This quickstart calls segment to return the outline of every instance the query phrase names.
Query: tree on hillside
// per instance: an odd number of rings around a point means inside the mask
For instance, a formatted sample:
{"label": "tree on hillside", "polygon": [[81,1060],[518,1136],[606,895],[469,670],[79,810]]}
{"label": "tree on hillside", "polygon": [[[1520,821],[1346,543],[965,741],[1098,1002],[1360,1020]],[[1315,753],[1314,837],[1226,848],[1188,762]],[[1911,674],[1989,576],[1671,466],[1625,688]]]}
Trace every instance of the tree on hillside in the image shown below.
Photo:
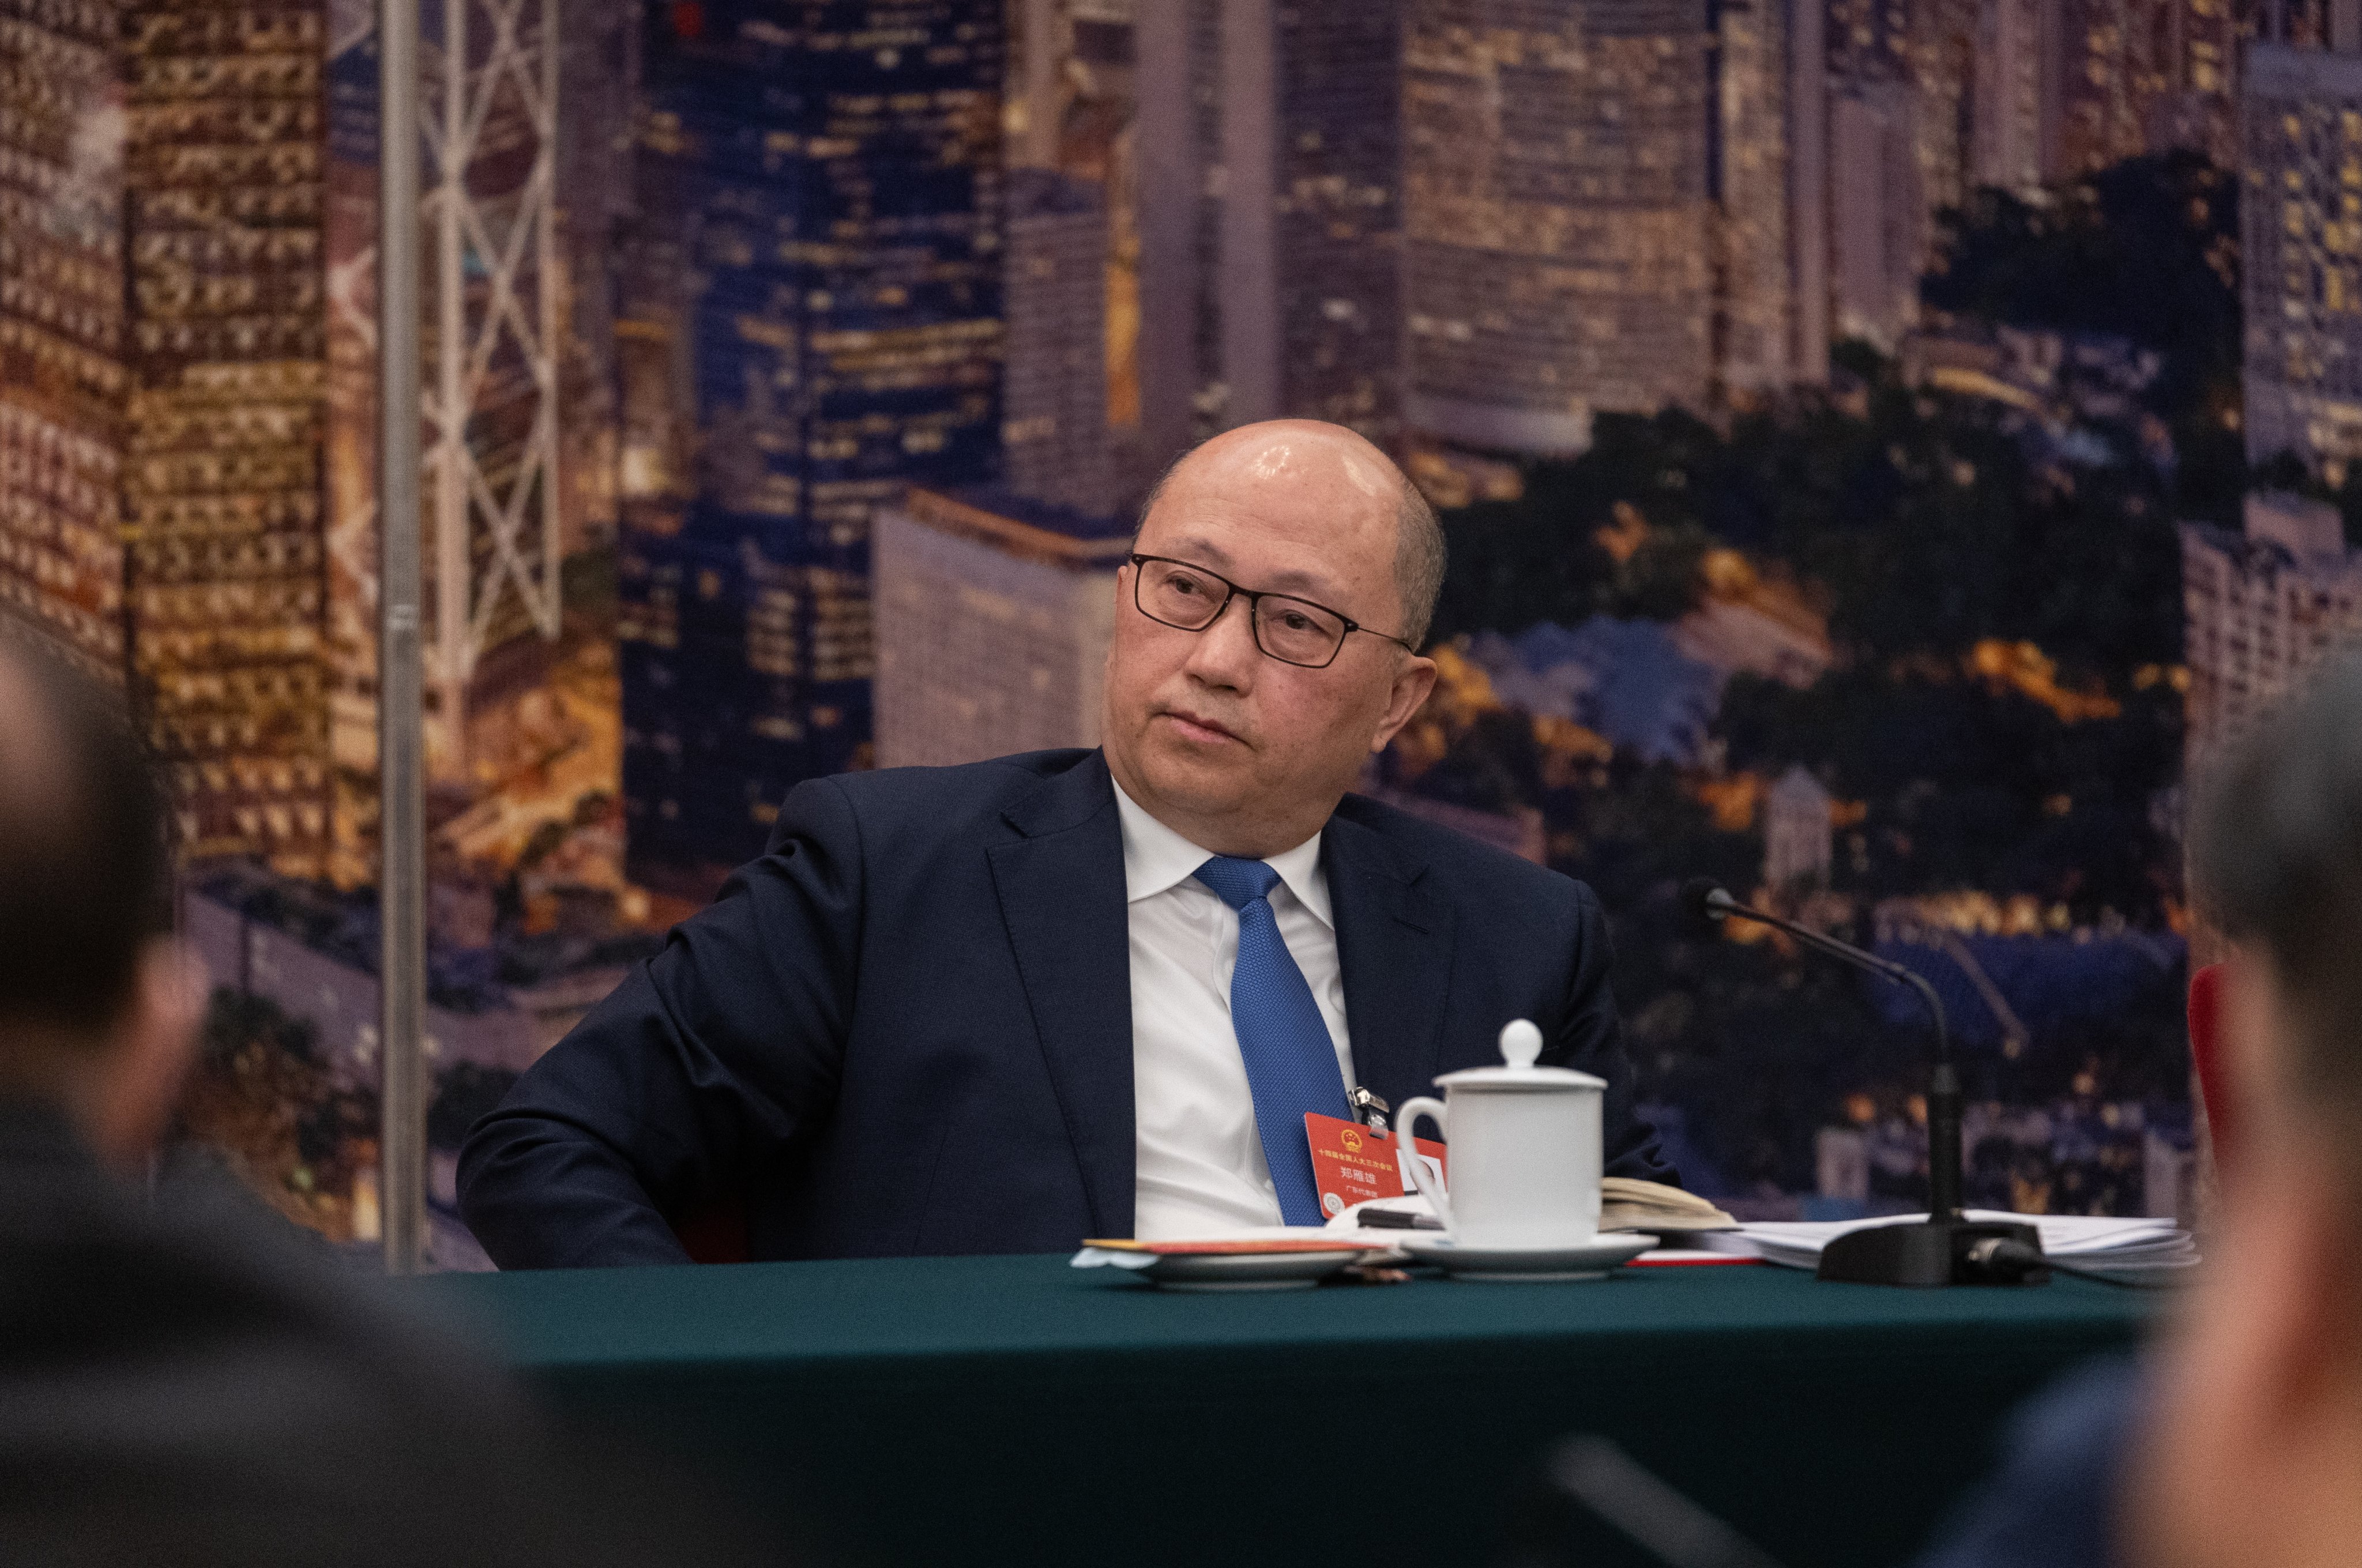
{"label": "tree on hillside", "polygon": [[2121,336],[2159,351],[2167,360],[2156,394],[2159,410],[2177,422],[2236,395],[2241,348],[2236,177],[2194,152],[2180,150],[2125,160],[2057,191],[2041,205],[1990,187],[1939,216],[1936,264],[1921,288],[1925,302],[1938,310],[2014,325]]}

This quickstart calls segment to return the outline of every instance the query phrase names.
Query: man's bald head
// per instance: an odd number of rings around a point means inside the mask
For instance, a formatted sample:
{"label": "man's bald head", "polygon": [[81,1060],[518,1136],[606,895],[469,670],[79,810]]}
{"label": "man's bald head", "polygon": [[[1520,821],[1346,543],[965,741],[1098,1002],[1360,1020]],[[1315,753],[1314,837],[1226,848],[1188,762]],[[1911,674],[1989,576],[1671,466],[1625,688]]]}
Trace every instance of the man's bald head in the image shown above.
{"label": "man's bald head", "polygon": [[1137,558],[1120,570],[1103,698],[1102,749],[1118,787],[1165,825],[1208,852],[1262,859],[1319,833],[1339,801],[1424,700],[1435,679],[1434,662],[1418,655],[1442,572],[1442,545],[1431,513],[1383,452],[1337,425],[1290,420],[1246,425],[1208,441],[1170,469],[1152,498],[1134,542]]}
{"label": "man's bald head", "polygon": [[1416,647],[1424,645],[1447,570],[1446,541],[1435,511],[1417,487],[1380,448],[1346,426],[1309,420],[1275,420],[1246,425],[1218,435],[1176,459],[1159,479],[1142,505],[1142,525],[1176,476],[1186,469],[1217,471],[1228,465],[1242,466],[1253,478],[1257,468],[1268,469],[1275,446],[1302,464],[1329,466],[1356,491],[1392,509],[1398,533],[1394,574],[1401,607],[1401,624],[1383,628]]}
{"label": "man's bald head", "polygon": [[130,1002],[147,944],[163,927],[168,900],[168,867],[158,793],[145,756],[113,698],[89,679],[14,637],[0,634],[0,1058],[6,1058],[12,1027],[95,1036],[106,1028]]}

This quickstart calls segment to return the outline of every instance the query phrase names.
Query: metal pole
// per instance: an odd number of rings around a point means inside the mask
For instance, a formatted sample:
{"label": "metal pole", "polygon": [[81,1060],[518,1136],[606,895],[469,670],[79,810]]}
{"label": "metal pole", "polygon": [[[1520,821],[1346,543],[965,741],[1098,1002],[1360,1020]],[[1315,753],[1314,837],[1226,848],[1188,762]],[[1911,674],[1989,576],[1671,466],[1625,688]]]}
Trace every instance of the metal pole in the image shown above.
{"label": "metal pole", "polygon": [[380,1182],[385,1264],[389,1274],[416,1273],[423,1252],[425,1179],[424,1010],[425,972],[421,514],[419,0],[380,0],[381,105],[380,341],[381,426],[379,478],[381,541],[379,670],[381,873],[381,1112]]}
{"label": "metal pole", "polygon": [[436,645],[445,778],[465,778],[467,749],[466,687],[471,662],[471,587],[468,370],[473,345],[467,323],[466,248],[462,229],[468,169],[474,154],[467,138],[469,105],[468,17],[469,0],[445,0],[441,7],[442,128],[436,150],[434,204],[438,251],[435,476],[437,571]]}
{"label": "metal pole", "polygon": [[542,10],[542,116],[539,129],[539,160],[546,174],[537,198],[536,287],[541,304],[539,349],[533,363],[542,393],[536,419],[542,432],[541,512],[546,615],[540,627],[546,638],[557,639],[562,629],[563,561],[559,489],[560,441],[557,429],[559,390],[557,370],[562,332],[556,216],[560,84],[559,0],[544,0]]}

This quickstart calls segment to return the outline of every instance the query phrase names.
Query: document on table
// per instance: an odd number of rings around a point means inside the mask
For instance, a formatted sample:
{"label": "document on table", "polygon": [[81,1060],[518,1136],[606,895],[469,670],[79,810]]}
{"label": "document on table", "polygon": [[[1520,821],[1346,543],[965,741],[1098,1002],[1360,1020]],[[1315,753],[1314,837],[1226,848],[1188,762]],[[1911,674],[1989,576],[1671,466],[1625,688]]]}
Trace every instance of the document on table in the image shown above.
{"label": "document on table", "polygon": [[[1970,1220],[2032,1223],[2037,1230],[2045,1253],[2130,1282],[2171,1278],[2199,1262],[2193,1239],[2170,1220],[2014,1214],[1970,1209]],[[1924,1220],[1925,1215],[1900,1215],[1839,1221],[1756,1222],[1741,1224],[1737,1230],[1698,1237],[1695,1245],[1748,1253],[1770,1263],[1802,1269],[1816,1268],[1823,1247],[1841,1235],[1874,1226]]]}

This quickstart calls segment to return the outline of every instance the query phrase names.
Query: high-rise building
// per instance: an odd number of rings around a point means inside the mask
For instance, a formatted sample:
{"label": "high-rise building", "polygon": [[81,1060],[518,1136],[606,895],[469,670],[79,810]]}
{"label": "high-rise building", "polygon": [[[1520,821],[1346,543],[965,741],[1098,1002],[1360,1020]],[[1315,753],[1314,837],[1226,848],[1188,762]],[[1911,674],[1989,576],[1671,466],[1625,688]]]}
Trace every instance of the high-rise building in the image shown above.
{"label": "high-rise building", "polygon": [[2153,49],[2154,93],[2143,105],[2147,148],[2153,152],[2180,147],[2202,152],[2221,168],[2235,167],[2239,155],[2237,63],[2246,37],[2238,10],[2230,0],[2157,0],[2160,9],[2149,22]]}
{"label": "high-rise building", "polygon": [[2251,494],[2246,500],[2241,535],[2200,524],[2181,525],[2186,662],[2189,672],[2185,756],[2193,768],[2244,734],[2329,653],[2362,635],[2362,554],[2348,547],[2336,507],[2288,494]]}
{"label": "high-rise building", "polygon": [[186,855],[255,855],[298,872],[317,869],[328,841],[328,800],[319,448],[322,430],[321,64],[324,11],[319,0],[0,1],[0,630],[28,631],[122,685],[169,772],[178,841]]}
{"label": "high-rise building", "polygon": [[710,895],[725,868],[751,856],[790,785],[869,756],[869,536],[873,513],[911,484],[980,481],[995,464],[1001,434],[1000,98],[1003,32],[999,7],[926,0],[881,12],[867,4],[712,0],[650,10],[641,54],[645,95],[636,175],[639,204],[618,330],[624,431],[620,562],[624,793],[633,878],[687,898]]}
{"label": "high-rise building", "polygon": [[1900,80],[1867,80],[1849,84],[1832,94],[1830,108],[1831,252],[1838,335],[1866,339],[1888,353],[1893,352],[1916,313],[1918,284],[1926,256],[1928,212],[1921,193],[1915,87]]}
{"label": "high-rise building", "polygon": [[1827,375],[1830,300],[1827,0],[1717,6],[1667,0],[1633,5],[1569,0],[1502,13],[1466,0],[1410,0],[1405,57],[1407,360],[1407,425],[1451,447],[1502,453],[1573,451],[1587,444],[1594,413],[1725,406]]}
{"label": "high-rise building", "polygon": [[881,513],[875,547],[876,607],[880,647],[876,695],[878,766],[955,765],[1027,750],[1098,745],[1100,734],[1104,663],[1112,629],[1118,569],[1130,553],[1130,524],[1105,513],[1087,513],[993,488],[942,491],[913,488],[901,506]]}
{"label": "high-rise building", "polygon": [[1831,68],[1839,83],[1904,81],[1913,84],[1920,183],[1928,213],[1961,205],[1980,185],[2023,193],[2087,174],[2127,158],[2180,147],[2199,150],[2226,168],[2236,159],[2235,66],[2242,25],[2232,0],[1832,0]]}
{"label": "high-rise building", "polygon": [[1833,860],[1832,797],[1817,777],[1800,765],[1793,766],[1765,792],[1763,822],[1764,849],[1762,874],[1765,886],[1779,894],[1790,894],[1827,887]]}
{"label": "high-rise building", "polygon": [[1802,384],[1827,381],[1832,322],[1829,253],[1831,204],[1828,180],[1829,11],[1816,0],[1785,0],[1787,90],[1784,104],[1790,315],[1789,338],[1793,379]]}
{"label": "high-rise building", "polygon": [[[426,598],[426,758],[437,823],[498,795],[509,819],[566,820],[575,800],[538,766],[557,748],[591,767],[612,795],[618,747],[613,699],[612,606],[604,589],[616,512],[610,238],[632,197],[624,147],[635,80],[634,6],[622,0],[455,0],[426,10],[422,50],[423,516]],[[327,633],[336,791],[334,876],[348,884],[374,875],[377,791],[378,330],[379,64],[371,6],[331,0],[326,44]]]}
{"label": "high-rise building", "polygon": [[[1098,310],[1104,338],[1105,420],[1115,489],[1127,492],[1145,482],[1150,458],[1141,448],[1139,158],[1135,80],[1135,0],[1008,0],[1010,28],[1005,160],[1010,168],[1051,171],[1092,187],[1104,209],[1104,286]],[[1011,328],[1012,346],[1022,336]]]}
{"label": "high-rise building", "polygon": [[1109,231],[1103,185],[1046,169],[1012,170],[1009,177],[1004,296],[1007,338],[1003,394],[1004,479],[1017,491],[1085,512],[1102,512],[1113,503],[1112,452],[1107,398],[1106,312]]}
{"label": "high-rise building", "polygon": [[2060,0],[2061,76],[2056,171],[2068,175],[2096,170],[2147,150],[2148,127],[2145,108],[2163,87],[2160,29],[2142,25],[2160,19],[2170,7],[2152,0]]}
{"label": "high-rise building", "polygon": [[1138,351],[1142,457],[1151,472],[1198,439],[1237,425],[1283,415],[1328,419],[1385,440],[1399,417],[1401,289],[1401,0],[1170,0],[1138,6],[1132,31],[1140,263]]}
{"label": "high-rise building", "polygon": [[1979,0],[1969,113],[1969,167],[1977,182],[2027,193],[2045,184],[2076,179],[2130,158],[2179,146],[2201,150],[2226,165],[2235,154],[2234,69],[2239,32],[2231,0]]}
{"label": "high-rise building", "polygon": [[1899,75],[1851,74],[1845,81],[1900,79],[1914,87],[1914,121],[1919,185],[1927,214],[1964,205],[1977,185],[1972,146],[1976,117],[1976,71],[1980,0],[1913,0],[1908,27],[1908,70]]}
{"label": "high-rise building", "polygon": [[2130,157],[2179,146],[2204,152],[2226,166],[2235,159],[2235,102],[2232,81],[2238,27],[2229,0],[2061,0],[2063,54],[2057,171],[2067,178],[2085,174]]}
{"label": "high-rise building", "polygon": [[1827,198],[1819,189],[1792,185],[1792,162],[1826,127],[1823,50],[1792,36],[1797,11],[1817,21],[1822,0],[1801,6],[1766,0],[1762,4],[1714,6],[1710,87],[1715,121],[1707,162],[1715,310],[1710,338],[1710,398],[1731,400],[1780,390],[1796,381],[1820,381],[1825,374],[1826,312],[1801,320],[1799,307],[1813,278],[1825,276],[1826,238],[1804,215]]}
{"label": "high-rise building", "polygon": [[2060,171],[2065,90],[2064,0],[1981,0],[1974,44],[1970,169],[1974,183],[2031,195]]}
{"label": "high-rise building", "polygon": [[1930,6],[1926,0],[1826,0],[1825,43],[1828,74],[1837,83],[1909,80],[1915,72],[1915,51]]}
{"label": "high-rise building", "polygon": [[2242,268],[2245,319],[2244,421],[2249,459],[2258,463],[2286,451],[2339,473],[2362,451],[2362,57],[2257,43],[2247,52],[2242,114]]}
{"label": "high-rise building", "polygon": [[1890,351],[1916,314],[1918,280],[1928,269],[1937,211],[1963,206],[1977,183],[1972,156],[1980,0],[1828,0],[1827,45],[1828,112],[1826,176],[1833,335],[1863,338]]}
{"label": "high-rise building", "polygon": [[1525,6],[1509,14],[1472,0],[1410,0],[1405,50],[1405,193],[1407,230],[1408,424],[1448,441],[1502,451],[1575,451],[1588,444],[1593,413],[1705,403],[1713,373],[1712,164],[1715,130],[1705,8],[1693,0]]}
{"label": "high-rise building", "polygon": [[[1829,185],[1839,330],[1889,342],[1897,312],[1871,302],[1890,293],[1879,272],[1905,279],[1915,309],[1916,279],[1928,270],[1937,213],[1966,205],[1980,187],[1997,186],[2025,195],[2143,153],[2187,147],[2227,168],[2237,160],[2234,66],[2240,26],[2230,0],[1829,0],[1827,57],[1832,100]],[[1907,122],[1913,155],[1907,168],[1893,157],[1894,127]]]}
{"label": "high-rise building", "polygon": [[[371,7],[356,0],[109,4],[2,8],[9,51],[8,212],[0,227],[11,360],[0,379],[0,422],[28,445],[25,464],[0,461],[0,494],[25,480],[0,526],[0,583],[21,565],[22,586],[0,595],[125,680],[169,765],[182,844],[191,855],[261,855],[287,870],[359,882],[372,874],[375,800],[377,70]],[[426,160],[429,640],[437,677],[428,734],[441,800],[454,803],[547,754],[547,728],[515,722],[538,688],[564,614],[558,563],[613,531],[601,330],[609,313],[599,271],[614,180],[598,170],[618,127],[617,0],[568,4],[578,58],[563,68],[551,43],[555,0],[467,0],[432,12],[421,80],[439,130]],[[571,153],[557,149],[559,101],[568,104]],[[38,562],[66,540],[72,574]],[[595,714],[569,728],[569,745],[602,723]],[[78,469],[75,484],[57,490],[61,460]],[[612,792],[612,699],[603,745]]]}

